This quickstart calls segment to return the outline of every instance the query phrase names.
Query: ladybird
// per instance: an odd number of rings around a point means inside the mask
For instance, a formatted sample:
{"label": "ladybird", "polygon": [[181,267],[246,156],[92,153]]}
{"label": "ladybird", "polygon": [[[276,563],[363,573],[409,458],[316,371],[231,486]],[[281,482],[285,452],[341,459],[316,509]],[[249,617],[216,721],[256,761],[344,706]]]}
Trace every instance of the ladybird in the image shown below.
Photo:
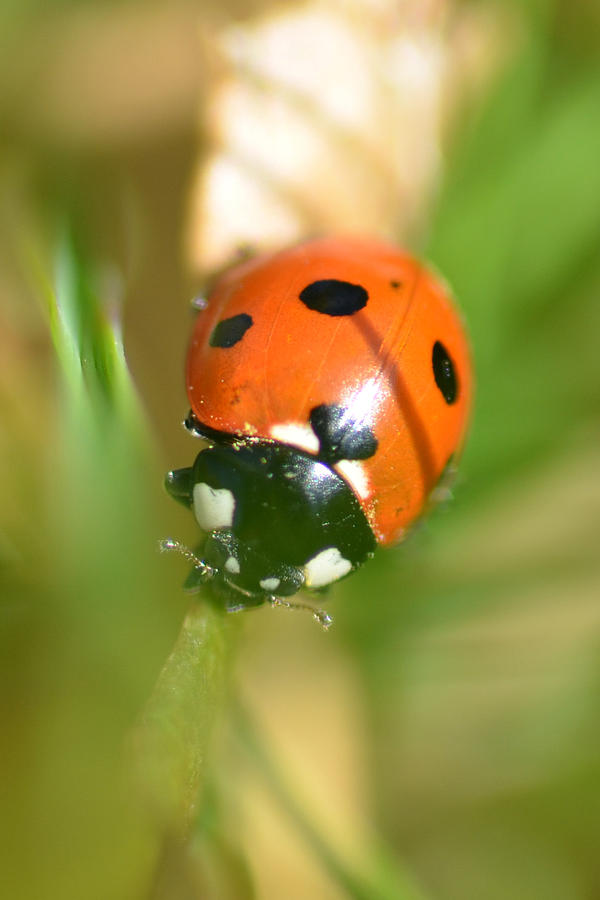
{"label": "ladybird", "polygon": [[451,301],[447,287],[419,262],[389,243],[352,237],[330,237],[308,241],[273,254],[261,255],[233,267],[220,277],[198,314],[187,359],[186,382],[191,410],[184,425],[204,442],[192,467],[171,471],[165,480],[168,491],[192,510],[204,537],[197,555],[173,541],[164,542],[167,549],[179,549],[195,564],[187,586],[193,590],[210,579],[230,610],[267,602],[298,605],[285,600],[303,589],[320,590],[350,574],[372,556],[376,548],[397,544],[429,504],[436,487],[463,443],[471,401],[472,377],[468,345],[461,319]]}

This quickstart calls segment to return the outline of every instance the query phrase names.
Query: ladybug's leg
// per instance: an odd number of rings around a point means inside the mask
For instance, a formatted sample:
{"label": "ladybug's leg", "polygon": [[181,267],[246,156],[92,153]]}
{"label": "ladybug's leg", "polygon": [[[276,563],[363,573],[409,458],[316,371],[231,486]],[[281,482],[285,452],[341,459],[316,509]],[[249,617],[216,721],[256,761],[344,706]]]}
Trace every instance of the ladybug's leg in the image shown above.
{"label": "ladybug's leg", "polygon": [[202,560],[192,551],[180,542],[171,538],[167,538],[159,541],[159,549],[163,552],[176,552],[183,556],[185,559],[193,564],[194,568],[202,580],[207,580],[213,577],[217,574],[217,570],[207,564]]}
{"label": "ladybug's leg", "polygon": [[333,617],[323,609],[319,609],[314,607],[309,604],[298,601],[289,600],[285,598],[276,596],[271,596],[267,598],[272,607],[283,607],[287,609],[292,609],[305,610],[311,613],[314,619],[321,625],[324,630],[328,630],[333,622]]}

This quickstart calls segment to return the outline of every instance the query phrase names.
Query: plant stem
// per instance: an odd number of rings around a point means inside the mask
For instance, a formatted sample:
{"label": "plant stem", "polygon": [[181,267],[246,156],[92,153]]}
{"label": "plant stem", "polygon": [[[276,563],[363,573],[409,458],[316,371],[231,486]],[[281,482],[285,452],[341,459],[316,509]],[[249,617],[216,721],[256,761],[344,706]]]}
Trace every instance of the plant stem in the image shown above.
{"label": "plant stem", "polygon": [[175,645],[163,668],[134,735],[135,764],[145,791],[165,827],[186,836],[193,821],[199,793],[206,770],[211,732],[228,687],[232,653],[239,626],[239,617],[225,614],[207,602],[195,602],[188,612]]}

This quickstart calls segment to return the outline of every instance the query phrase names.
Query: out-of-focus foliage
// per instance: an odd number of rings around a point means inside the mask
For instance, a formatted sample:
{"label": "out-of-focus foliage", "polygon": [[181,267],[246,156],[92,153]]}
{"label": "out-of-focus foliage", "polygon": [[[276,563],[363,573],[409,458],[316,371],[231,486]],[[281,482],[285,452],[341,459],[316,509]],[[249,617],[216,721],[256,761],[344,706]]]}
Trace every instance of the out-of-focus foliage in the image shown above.
{"label": "out-of-focus foliage", "polygon": [[[173,593],[156,556],[157,504],[147,486],[160,479],[150,436],[144,425],[122,352],[115,298],[98,299],[99,279],[70,233],[59,226],[52,283],[45,283],[43,265],[30,246],[12,243],[28,265],[44,311],[56,358],[54,397],[49,410],[41,372],[21,371],[18,356],[2,372],[3,425],[2,640],[2,710],[4,726],[3,884],[10,897],[86,897],[97,884],[107,896],[134,896],[151,877],[157,845],[174,831],[177,835],[195,807],[202,758],[225,681],[227,636],[232,624],[209,607],[196,607],[187,618],[175,650],[149,702],[149,689],[177,631],[177,606],[164,602]],[[26,357],[31,347],[15,345]]]}
{"label": "out-of-focus foliage", "polygon": [[[235,683],[245,712],[226,700],[235,643],[229,623],[201,603],[185,616],[181,565],[156,553],[156,541],[169,534],[194,542],[193,521],[161,494],[162,471],[189,463],[196,446],[177,426],[186,410],[181,367],[190,321],[185,305],[193,289],[182,270],[182,238],[199,141],[195,131],[204,65],[193,37],[201,14],[205,30],[249,18],[267,5],[61,3],[48,7],[6,3],[0,15],[9,41],[1,66],[0,109],[11,130],[0,152],[0,615],[2,655],[3,878],[10,898],[333,898],[359,896],[463,900],[586,900],[597,895],[600,783],[597,646],[600,635],[600,481],[598,477],[600,285],[600,17],[596,4],[578,2],[460,3],[449,15],[506,16],[496,76],[448,113],[440,194],[427,215],[425,253],[451,282],[468,319],[478,376],[475,418],[452,503],[435,513],[396,551],[386,552],[331,593],[335,627],[326,635],[300,614],[266,609],[245,615]],[[125,350],[137,388],[131,386],[114,327],[124,306]]]}

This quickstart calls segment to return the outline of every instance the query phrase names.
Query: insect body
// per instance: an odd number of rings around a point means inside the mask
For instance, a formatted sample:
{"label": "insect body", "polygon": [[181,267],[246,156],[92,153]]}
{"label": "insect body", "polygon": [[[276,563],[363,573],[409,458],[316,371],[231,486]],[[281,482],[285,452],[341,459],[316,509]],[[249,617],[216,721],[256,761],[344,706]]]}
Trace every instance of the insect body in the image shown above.
{"label": "insect body", "polygon": [[461,321],[443,285],[422,265],[389,244],[356,238],[328,238],[310,241],[272,255],[260,256],[233,268],[222,276],[197,319],[187,361],[187,388],[191,411],[185,426],[207,442],[192,467],[171,472],[167,477],[167,490],[192,509],[205,537],[191,580],[192,586],[210,577],[234,608],[291,596],[302,588],[319,589],[351,573],[371,556],[376,547],[396,544],[427,505],[433,490],[463,441],[470,403],[471,373],[468,349]]}

